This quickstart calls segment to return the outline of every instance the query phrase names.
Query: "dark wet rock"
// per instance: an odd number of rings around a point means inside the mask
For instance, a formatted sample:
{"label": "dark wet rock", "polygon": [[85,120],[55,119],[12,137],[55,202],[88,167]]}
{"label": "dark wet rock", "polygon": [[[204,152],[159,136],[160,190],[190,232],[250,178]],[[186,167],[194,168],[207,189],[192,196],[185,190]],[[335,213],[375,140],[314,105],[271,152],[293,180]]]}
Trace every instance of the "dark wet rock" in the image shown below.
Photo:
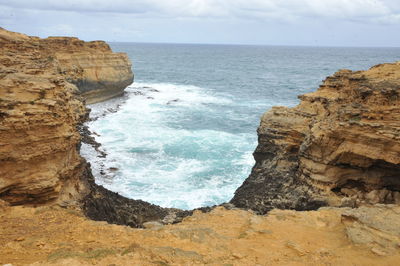
{"label": "dark wet rock", "polygon": [[[92,146],[99,154],[99,157],[104,158],[108,155],[104,152],[105,151],[100,150],[101,144],[97,142],[93,136],[92,137],[92,133],[89,129],[88,126],[83,124],[78,126],[78,129],[80,133],[82,142]],[[98,135],[97,132],[96,135]]]}
{"label": "dark wet rock", "polygon": [[138,228],[143,227],[143,224],[147,222],[159,222],[164,224],[169,223],[175,223],[180,222],[183,218],[192,214],[192,211],[187,211],[170,208],[165,208],[140,200],[129,199],[107,189],[95,183],[91,172],[89,163],[86,172],[86,181],[89,187],[89,193],[82,201],[83,211],[88,218],[98,221],[106,221],[110,223],[129,226]]}
{"label": "dark wet rock", "polygon": [[181,100],[177,99],[173,99],[175,100],[171,100],[167,102],[167,105],[169,105],[173,103],[179,102]]}
{"label": "dark wet rock", "polygon": [[145,95],[143,92],[139,91],[133,91],[135,92],[131,92],[135,95],[143,95],[141,96]]}

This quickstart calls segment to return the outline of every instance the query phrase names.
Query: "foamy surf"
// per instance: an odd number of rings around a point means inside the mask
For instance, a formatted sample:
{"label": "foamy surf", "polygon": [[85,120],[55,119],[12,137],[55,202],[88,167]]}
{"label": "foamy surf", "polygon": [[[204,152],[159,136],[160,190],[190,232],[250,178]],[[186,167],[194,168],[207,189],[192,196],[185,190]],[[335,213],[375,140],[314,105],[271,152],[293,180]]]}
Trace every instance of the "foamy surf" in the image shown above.
{"label": "foamy surf", "polygon": [[[99,158],[91,147],[83,145],[82,154],[91,162],[96,182],[129,198],[140,199],[165,207],[173,207],[187,209],[223,203],[229,200],[236,189],[248,175],[253,164],[251,153],[255,146],[255,134],[230,131],[229,123],[234,123],[242,118],[231,112],[220,113],[232,109],[233,102],[228,95],[220,95],[209,89],[194,86],[163,83],[135,83],[127,88],[127,95],[124,100],[120,100],[118,111],[108,113],[89,123],[90,129],[98,134],[95,140],[102,144],[102,148],[108,155],[104,158]],[[91,106],[94,114],[99,115],[107,104],[102,103]]]}

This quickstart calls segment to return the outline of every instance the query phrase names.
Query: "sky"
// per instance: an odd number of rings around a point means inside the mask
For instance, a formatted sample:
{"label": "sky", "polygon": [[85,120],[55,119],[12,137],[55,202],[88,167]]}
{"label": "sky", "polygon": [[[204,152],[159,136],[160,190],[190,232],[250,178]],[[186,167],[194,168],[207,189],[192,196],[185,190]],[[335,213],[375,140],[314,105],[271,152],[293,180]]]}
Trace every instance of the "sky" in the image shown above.
{"label": "sky", "polygon": [[40,37],[55,36],[75,36],[85,40],[99,40],[125,42],[197,43],[222,44],[290,45],[323,46],[337,46],[400,47],[400,0],[0,0],[0,26],[6,29]]}

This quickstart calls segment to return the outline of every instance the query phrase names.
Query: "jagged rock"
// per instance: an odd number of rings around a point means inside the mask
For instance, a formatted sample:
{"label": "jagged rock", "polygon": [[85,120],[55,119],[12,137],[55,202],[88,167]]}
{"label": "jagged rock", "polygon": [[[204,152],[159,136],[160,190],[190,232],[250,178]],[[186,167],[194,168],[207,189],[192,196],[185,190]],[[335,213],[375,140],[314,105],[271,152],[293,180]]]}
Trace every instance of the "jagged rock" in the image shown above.
{"label": "jagged rock", "polygon": [[361,244],[371,246],[371,251],[379,255],[386,255],[400,252],[400,205],[378,205],[376,206],[363,206],[359,208],[346,210],[342,214],[342,221],[345,225],[348,238],[356,244]]}
{"label": "jagged rock", "polygon": [[[342,70],[327,78],[317,91],[300,96],[301,103],[294,108],[274,107],[262,116],[258,133],[259,143],[254,153],[256,162],[251,174],[237,191],[231,201],[235,206],[254,210],[262,214],[274,208],[305,210],[315,209],[324,205],[339,206],[344,205],[361,205],[367,203],[392,203],[399,202],[400,180],[400,96],[400,62],[396,63],[378,65],[366,71],[358,71]],[[342,202],[343,197],[351,197],[352,201]]]}
{"label": "jagged rock", "polygon": [[162,223],[154,221],[149,221],[151,222],[147,222],[143,223],[143,227],[147,229],[157,230],[162,228],[164,225]]}
{"label": "jagged rock", "polygon": [[[88,184],[89,193],[82,199],[83,211],[88,218],[98,221],[106,221],[113,224],[126,225],[139,228],[144,226],[148,222],[170,223],[175,223],[180,222],[183,218],[192,214],[192,211],[186,211],[170,208],[165,208],[140,200],[129,199],[96,184],[92,175],[89,167],[86,168],[85,180]],[[164,220],[168,217],[168,222]]]}
{"label": "jagged rock", "polygon": [[81,124],[88,119],[89,110],[85,108],[81,95],[101,100],[121,92],[132,80],[131,66],[125,54],[113,54],[106,43],[98,41],[86,43],[76,38],[56,37],[41,39],[0,29],[0,105],[0,199],[12,205],[33,204],[51,204],[56,203],[61,206],[80,206],[88,217],[98,220],[135,227],[142,227],[144,222],[159,221],[165,223],[177,223],[192,212],[164,208],[142,201],[129,199],[95,184],[90,167],[79,153],[81,141],[88,143],[98,149],[100,144],[96,143],[87,128]]}
{"label": "jagged rock", "polygon": [[13,205],[22,204],[40,204],[56,202],[62,206],[67,206],[75,203],[90,193],[91,186],[89,184],[91,174],[87,167],[86,162],[79,154],[81,134],[84,140],[98,148],[99,144],[95,143],[82,123],[88,119],[88,112],[80,96],[81,94],[90,101],[102,100],[122,93],[125,87],[132,82],[133,77],[129,60],[125,54],[113,53],[107,44],[101,41],[84,42],[76,38],[56,37],[42,39],[0,29],[0,48],[2,52],[0,58],[0,198]]}
{"label": "jagged rock", "polygon": [[[24,72],[32,75],[44,73],[43,68],[51,64],[55,71],[59,76],[63,76],[67,81],[75,85],[79,89],[80,93],[87,101],[87,103],[93,103],[105,100],[123,94],[125,88],[133,82],[133,74],[131,68],[131,63],[128,57],[125,53],[113,53],[108,44],[102,41],[85,42],[73,37],[51,37],[44,39],[29,36],[0,29],[0,34],[1,42],[8,45],[3,48],[1,63],[8,66],[24,63],[24,61],[17,61],[14,54],[16,50],[10,50],[19,47],[19,57],[24,53],[29,54],[36,60],[40,59],[41,61],[26,67]],[[8,73],[19,70],[11,68],[6,70]]]}
{"label": "jagged rock", "polygon": [[[79,156],[80,134],[75,128],[87,118],[87,112],[84,105],[77,95],[78,89],[57,72],[58,62],[52,58],[51,54],[41,39],[0,29],[0,175],[0,198],[14,205],[19,204],[37,204],[53,202],[57,200],[69,200],[84,190],[79,180],[85,165],[84,160]],[[60,194],[66,197],[61,199]]]}

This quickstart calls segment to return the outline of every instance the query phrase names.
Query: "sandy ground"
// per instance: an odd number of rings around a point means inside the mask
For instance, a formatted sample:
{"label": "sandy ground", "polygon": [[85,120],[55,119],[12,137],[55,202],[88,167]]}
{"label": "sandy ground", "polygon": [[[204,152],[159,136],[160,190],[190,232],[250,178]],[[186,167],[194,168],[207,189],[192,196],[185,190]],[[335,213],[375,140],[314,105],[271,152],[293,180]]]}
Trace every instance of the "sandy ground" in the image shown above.
{"label": "sandy ground", "polygon": [[334,265],[399,265],[400,255],[380,256],[365,246],[356,246],[347,239],[344,226],[340,220],[339,210],[332,209],[309,212],[284,211],[276,210],[265,216],[259,216],[247,211],[218,208],[207,214],[197,212],[192,216],[187,218],[180,224],[163,226],[155,224],[151,229],[134,229],[124,226],[113,225],[88,220],[78,212],[57,207],[7,207],[0,212],[0,264],[24,265],[28,264],[41,265],[202,265]]}

